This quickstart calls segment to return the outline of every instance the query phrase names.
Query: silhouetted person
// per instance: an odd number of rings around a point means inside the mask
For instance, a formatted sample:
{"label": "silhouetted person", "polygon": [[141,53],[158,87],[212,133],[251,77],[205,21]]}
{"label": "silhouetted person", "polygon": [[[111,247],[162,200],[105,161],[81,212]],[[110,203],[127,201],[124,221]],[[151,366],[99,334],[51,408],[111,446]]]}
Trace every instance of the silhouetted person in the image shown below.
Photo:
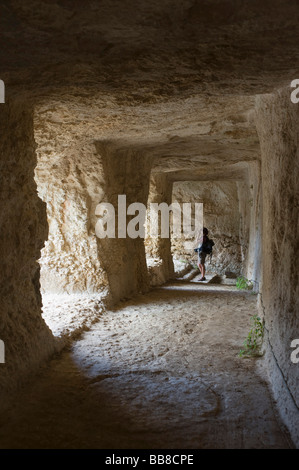
{"label": "silhouetted person", "polygon": [[200,277],[199,281],[204,281],[206,280],[205,275],[205,262],[207,254],[205,251],[205,246],[206,246],[209,239],[208,236],[208,229],[204,227],[203,230],[203,234],[199,241],[198,258],[198,266],[200,270],[201,274],[201,279]]}

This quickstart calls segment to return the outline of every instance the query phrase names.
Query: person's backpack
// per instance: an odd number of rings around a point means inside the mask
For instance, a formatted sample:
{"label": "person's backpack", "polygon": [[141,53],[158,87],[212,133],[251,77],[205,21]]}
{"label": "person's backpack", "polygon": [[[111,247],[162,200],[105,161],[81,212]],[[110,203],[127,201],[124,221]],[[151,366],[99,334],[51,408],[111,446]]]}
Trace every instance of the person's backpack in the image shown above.
{"label": "person's backpack", "polygon": [[212,251],[213,247],[215,244],[213,240],[207,237],[207,241],[201,245],[201,246],[195,249],[194,250],[194,251],[199,253],[201,252],[207,254],[212,255]]}
{"label": "person's backpack", "polygon": [[206,242],[207,243],[202,244],[201,250],[203,253],[211,255],[212,253],[213,247],[215,244],[213,240],[208,238]]}

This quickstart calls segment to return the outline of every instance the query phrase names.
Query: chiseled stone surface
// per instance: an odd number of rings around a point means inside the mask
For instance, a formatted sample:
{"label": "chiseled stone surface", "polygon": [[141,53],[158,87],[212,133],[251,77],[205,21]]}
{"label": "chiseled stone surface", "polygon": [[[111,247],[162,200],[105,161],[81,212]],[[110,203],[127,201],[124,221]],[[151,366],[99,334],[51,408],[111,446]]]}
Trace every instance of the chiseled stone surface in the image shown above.
{"label": "chiseled stone surface", "polygon": [[21,98],[1,108],[0,119],[1,132],[0,151],[0,162],[1,184],[0,198],[1,208],[0,212],[1,230],[0,248],[1,264],[1,331],[0,336],[5,346],[5,364],[1,364],[0,390],[1,394],[1,406],[5,406],[5,401],[10,392],[22,383],[24,378],[34,374],[38,366],[56,350],[56,344],[50,330],[41,317],[41,302],[38,259],[40,255],[40,251],[47,236],[46,209],[45,204],[38,198],[33,174],[36,163],[35,146],[33,135],[32,109],[28,107],[24,109],[24,102]]}
{"label": "chiseled stone surface", "polygon": [[[38,260],[40,256],[42,290],[54,293],[109,293],[112,302],[148,290],[152,281],[147,271],[146,254],[156,261],[155,283],[162,282],[174,272],[168,245],[144,243],[140,240],[98,240],[94,234],[96,205],[102,201],[115,203],[118,194],[127,194],[129,202],[148,202],[155,196],[150,184],[151,176],[163,180],[167,189],[177,182],[205,182],[219,189],[221,180],[234,193],[233,204],[239,205],[240,225],[227,214],[223,226],[233,235],[231,247],[237,248],[232,268],[241,267],[246,277],[254,279],[256,288],[261,294],[270,343],[286,385],[298,406],[298,370],[290,362],[289,345],[293,335],[298,336],[298,307],[297,206],[296,179],[298,160],[298,107],[290,103],[290,81],[298,77],[299,11],[296,0],[246,0],[238,6],[231,0],[190,0],[175,2],[171,0],[76,1],[64,0],[3,0],[1,4],[0,27],[5,46],[0,49],[0,72],[6,86],[6,103],[0,107],[1,141],[1,238],[3,287],[3,330],[0,336],[7,344],[7,368],[0,380],[5,392],[25,373],[56,349],[48,327],[42,320]],[[220,267],[227,266],[222,249]],[[291,416],[293,430],[299,413]]]}
{"label": "chiseled stone surface", "polygon": [[[261,142],[264,220],[263,227],[263,268],[262,301],[269,340],[277,364],[282,373],[282,381],[286,384],[297,407],[297,414],[288,412],[286,408],[290,399],[288,391],[282,392],[280,382],[273,382],[281,404],[283,414],[292,427],[298,443],[299,423],[298,413],[299,399],[299,373],[298,364],[291,363],[291,343],[293,339],[298,338],[299,324],[298,243],[298,169],[299,107],[291,102],[288,90],[281,90],[270,96],[260,97],[257,101],[257,124]],[[275,363],[270,373],[274,374]]]}

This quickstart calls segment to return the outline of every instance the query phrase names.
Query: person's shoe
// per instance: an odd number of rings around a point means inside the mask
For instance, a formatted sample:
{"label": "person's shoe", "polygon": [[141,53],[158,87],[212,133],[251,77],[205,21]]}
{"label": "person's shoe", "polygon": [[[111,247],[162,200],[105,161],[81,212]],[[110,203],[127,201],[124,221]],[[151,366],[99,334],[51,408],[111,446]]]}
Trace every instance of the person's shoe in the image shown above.
{"label": "person's shoe", "polygon": [[207,279],[205,277],[201,277],[203,278],[199,279],[199,281],[205,281]]}

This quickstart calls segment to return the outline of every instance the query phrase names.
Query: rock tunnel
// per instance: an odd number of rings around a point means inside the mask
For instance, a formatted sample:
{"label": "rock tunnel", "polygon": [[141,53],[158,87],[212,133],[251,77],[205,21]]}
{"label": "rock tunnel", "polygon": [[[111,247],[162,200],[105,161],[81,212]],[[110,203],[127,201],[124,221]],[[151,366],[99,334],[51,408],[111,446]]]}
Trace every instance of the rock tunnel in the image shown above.
{"label": "rock tunnel", "polygon": [[36,372],[65,346],[56,337],[42,314],[43,299],[65,295],[70,299],[83,295],[95,298],[106,308],[144,294],[177,278],[180,272],[189,273],[195,261],[193,239],[155,238],[98,238],[95,233],[97,204],[105,201],[117,207],[118,195],[126,195],[127,205],[138,201],[148,207],[149,203],[202,202],[205,222],[215,243],[214,254],[208,269],[222,280],[228,272],[251,280],[257,309],[265,325],[263,361],[279,414],[295,445],[299,447],[299,365],[290,360],[292,341],[299,337],[298,296],[298,219],[299,105],[291,100],[291,81],[299,77],[298,50],[299,28],[299,9],[296,0],[273,1],[189,0],[174,3],[169,0],[147,2],[138,0],[71,2],[67,0],[3,0],[0,28],[6,45],[0,51],[1,78],[5,83],[5,103],[0,104],[1,152],[1,339],[5,345],[5,363],[0,364],[1,405],[4,414],[14,392],[30,381]]}

